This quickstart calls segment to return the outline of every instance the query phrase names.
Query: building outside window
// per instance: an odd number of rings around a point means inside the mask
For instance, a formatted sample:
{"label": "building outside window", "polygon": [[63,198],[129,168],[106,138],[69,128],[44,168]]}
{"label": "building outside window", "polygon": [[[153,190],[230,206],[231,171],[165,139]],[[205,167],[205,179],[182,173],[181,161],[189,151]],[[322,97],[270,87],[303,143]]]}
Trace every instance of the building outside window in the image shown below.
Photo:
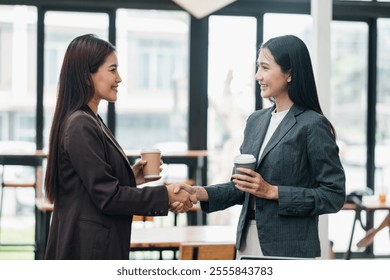
{"label": "building outside window", "polygon": [[[100,13],[70,12],[49,11],[45,13],[45,19],[44,23],[45,27],[44,67],[44,109],[45,113],[44,118],[44,147],[48,147],[49,136],[57,94],[57,88],[59,80],[59,76],[65,52],[69,44],[75,37],[89,33],[95,34],[102,39],[108,40],[108,14]],[[107,109],[107,101],[101,101],[99,108],[99,114],[105,118]]]}
{"label": "building outside window", "polygon": [[188,135],[188,106],[189,34],[189,16],[186,12],[146,10],[118,9],[117,14],[117,44],[119,64],[119,71],[123,80],[119,87],[118,101],[116,103],[116,137],[124,149],[138,151],[144,147],[160,147],[163,153],[187,149]]}
{"label": "building outside window", "polygon": [[35,7],[21,6],[12,6],[0,5],[0,97],[2,101],[0,104],[0,141],[4,141],[21,140],[35,143],[36,97],[36,36],[37,12]]}

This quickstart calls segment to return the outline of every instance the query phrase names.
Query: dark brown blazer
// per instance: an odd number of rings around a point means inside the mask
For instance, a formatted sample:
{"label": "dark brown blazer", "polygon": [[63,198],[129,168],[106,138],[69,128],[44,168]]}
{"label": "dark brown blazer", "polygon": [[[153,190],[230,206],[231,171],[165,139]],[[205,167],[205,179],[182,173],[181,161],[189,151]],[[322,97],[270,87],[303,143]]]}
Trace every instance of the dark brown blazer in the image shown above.
{"label": "dark brown blazer", "polygon": [[167,215],[168,211],[168,195],[165,186],[137,188],[134,174],[125,154],[109,130],[103,123],[100,118],[93,113],[87,105],[82,110],[78,110],[71,115],[63,126],[64,131],[60,149],[59,180],[57,187],[57,196],[54,202],[54,210],[45,257],[47,259],[129,259],[129,255],[132,215],[152,215],[156,216]]}

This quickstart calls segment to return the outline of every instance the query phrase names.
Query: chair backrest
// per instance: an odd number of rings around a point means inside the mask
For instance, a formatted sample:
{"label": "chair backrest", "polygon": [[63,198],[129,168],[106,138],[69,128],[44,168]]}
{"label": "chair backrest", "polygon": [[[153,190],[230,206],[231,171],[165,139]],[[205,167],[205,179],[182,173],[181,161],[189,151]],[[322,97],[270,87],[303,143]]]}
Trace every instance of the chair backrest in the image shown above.
{"label": "chair backrest", "polygon": [[147,221],[153,221],[154,217],[152,216],[143,216],[133,215],[133,222],[138,221],[146,222]]}
{"label": "chair backrest", "polygon": [[199,243],[184,243],[180,245],[180,255],[179,259],[182,260],[234,260],[236,252],[234,244],[213,244],[207,243],[209,244]]}

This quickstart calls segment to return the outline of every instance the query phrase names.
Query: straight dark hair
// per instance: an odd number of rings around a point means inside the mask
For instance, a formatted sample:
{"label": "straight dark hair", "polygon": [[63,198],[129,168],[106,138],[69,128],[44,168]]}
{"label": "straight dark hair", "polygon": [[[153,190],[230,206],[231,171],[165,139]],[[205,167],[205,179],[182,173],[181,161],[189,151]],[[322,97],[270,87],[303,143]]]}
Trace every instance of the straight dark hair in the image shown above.
{"label": "straight dark hair", "polygon": [[[291,73],[291,82],[289,83],[288,94],[291,100],[300,107],[313,110],[322,115],[324,115],[320,105],[309,51],[303,41],[294,35],[286,35],[282,36],[276,37],[270,39],[261,45],[260,49],[268,49],[274,58],[275,62],[280,66],[283,73]],[[334,128],[330,121],[328,120],[334,139],[336,138],[336,133]]]}
{"label": "straight dark hair", "polygon": [[62,136],[63,125],[72,113],[87,105],[89,101],[93,98],[95,90],[92,78],[92,74],[97,72],[98,68],[103,64],[107,56],[116,51],[112,44],[99,38],[93,34],[86,34],[73,39],[66,50],[60,74],[59,80],[57,101],[50,133],[49,146],[45,180],[45,191],[48,198],[52,203],[56,199],[59,182],[60,162],[60,151]]}

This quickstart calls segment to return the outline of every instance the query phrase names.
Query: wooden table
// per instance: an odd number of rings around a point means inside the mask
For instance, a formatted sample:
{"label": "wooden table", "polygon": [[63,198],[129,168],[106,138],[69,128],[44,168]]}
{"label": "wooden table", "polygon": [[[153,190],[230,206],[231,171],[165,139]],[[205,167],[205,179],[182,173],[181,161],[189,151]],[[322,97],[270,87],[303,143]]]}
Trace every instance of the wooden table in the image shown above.
{"label": "wooden table", "polygon": [[131,251],[155,251],[170,250],[177,251],[182,243],[188,243],[220,244],[235,244],[236,236],[236,226],[218,225],[205,225],[203,226],[160,227],[142,228],[133,228],[132,230],[130,247]]}
{"label": "wooden table", "polygon": [[[362,228],[367,231],[373,227],[373,223],[374,215],[375,211],[382,210],[390,210],[390,203],[389,201],[382,203],[377,200],[365,202],[360,206],[353,203],[347,203],[343,206],[342,210],[349,210],[355,211],[355,215],[353,223],[352,228],[350,239],[347,251],[345,255],[344,259],[350,259],[352,254],[351,250],[354,234],[356,222],[359,222]],[[373,250],[373,246],[371,245],[366,248],[365,255],[367,257],[374,257]],[[362,211],[366,212],[366,223],[364,224],[361,218],[361,213]]]}
{"label": "wooden table", "polygon": [[16,153],[12,154],[8,153],[0,153],[0,165],[16,165],[34,167],[36,170],[36,188],[37,196],[41,196],[42,192],[42,162],[46,158],[46,154],[42,150],[38,150],[34,153]]}

